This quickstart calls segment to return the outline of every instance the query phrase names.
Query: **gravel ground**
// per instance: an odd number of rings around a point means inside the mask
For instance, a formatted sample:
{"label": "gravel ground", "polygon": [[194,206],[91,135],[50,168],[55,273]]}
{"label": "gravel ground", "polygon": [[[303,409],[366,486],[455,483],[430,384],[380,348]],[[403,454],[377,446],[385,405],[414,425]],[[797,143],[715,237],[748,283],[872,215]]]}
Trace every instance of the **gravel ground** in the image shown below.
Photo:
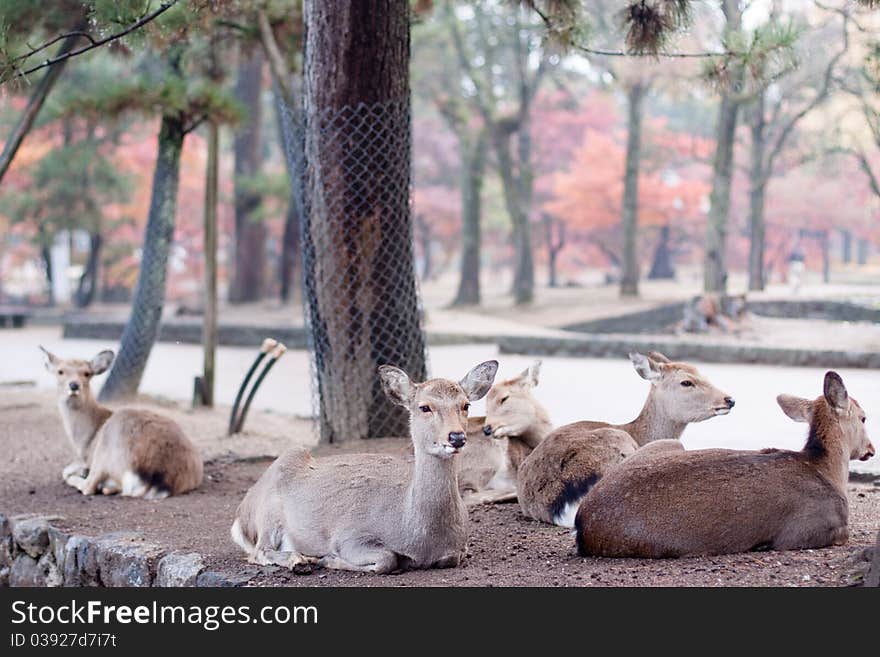
{"label": "gravel ground", "polygon": [[[158,502],[114,497],[84,497],[61,482],[59,472],[71,458],[50,393],[4,390],[0,396],[0,450],[8,456],[0,462],[0,514],[35,513],[57,515],[56,525],[85,535],[130,529],[172,549],[194,550],[204,554],[210,568],[252,574],[251,586],[585,586],[596,585],[781,586],[850,585],[880,527],[880,487],[868,484],[850,485],[850,541],[846,546],[817,550],[754,553],[718,557],[652,561],[642,560],[582,559],[577,556],[569,531],[524,519],[515,503],[473,509],[469,558],[457,569],[410,572],[386,577],[318,570],[308,576],[297,576],[275,567],[251,567],[228,538],[228,530],[235,508],[251,484],[260,476],[274,454],[293,442],[307,444],[314,439],[307,423],[275,414],[255,415],[253,425],[263,430],[233,439],[221,438],[227,410],[192,412],[165,403],[160,410],[177,418],[200,447],[208,461],[204,486],[192,493]],[[370,446],[378,451],[400,451],[405,443],[375,440]]]}

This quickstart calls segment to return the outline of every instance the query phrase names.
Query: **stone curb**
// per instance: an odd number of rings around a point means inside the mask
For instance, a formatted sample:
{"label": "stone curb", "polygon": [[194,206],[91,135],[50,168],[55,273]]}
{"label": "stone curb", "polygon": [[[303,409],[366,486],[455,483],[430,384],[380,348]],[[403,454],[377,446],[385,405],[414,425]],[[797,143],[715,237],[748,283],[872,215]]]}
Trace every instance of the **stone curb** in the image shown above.
{"label": "stone curb", "polygon": [[27,515],[6,517],[0,513],[0,587],[175,587],[200,586],[236,587],[245,585],[258,572],[254,570],[236,573],[207,570],[201,554],[167,551],[161,546],[146,541],[136,533],[119,532],[93,537],[67,533],[52,525],[50,517]]}

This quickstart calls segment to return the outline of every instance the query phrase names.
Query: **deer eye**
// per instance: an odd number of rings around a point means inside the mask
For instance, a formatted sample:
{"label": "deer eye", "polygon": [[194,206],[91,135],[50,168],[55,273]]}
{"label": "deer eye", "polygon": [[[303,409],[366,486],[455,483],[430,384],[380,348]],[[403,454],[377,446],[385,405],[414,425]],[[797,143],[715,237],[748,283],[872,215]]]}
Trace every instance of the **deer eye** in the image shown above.
{"label": "deer eye", "polygon": [[469,403],[465,403],[463,406],[463,410],[466,412],[469,410],[470,406],[470,404]]}
{"label": "deer eye", "polygon": [[61,369],[59,369],[57,373],[59,374],[57,375],[63,375],[64,373],[65,372]]}
{"label": "deer eye", "polygon": [[509,399],[509,396],[506,396],[499,401],[499,405],[502,404]]}
{"label": "deer eye", "polygon": [[85,378],[90,378],[92,375],[92,373],[90,372],[85,372],[84,375]]}
{"label": "deer eye", "polygon": [[866,417],[862,417],[861,420],[861,421],[863,424],[866,423]]}
{"label": "deer eye", "polygon": [[680,384],[684,387],[693,387],[694,383],[692,381],[688,380],[683,380]]}
{"label": "deer eye", "polygon": [[430,406],[426,405],[423,405],[419,407],[419,411],[420,410],[425,413],[429,413],[432,411],[431,410]]}

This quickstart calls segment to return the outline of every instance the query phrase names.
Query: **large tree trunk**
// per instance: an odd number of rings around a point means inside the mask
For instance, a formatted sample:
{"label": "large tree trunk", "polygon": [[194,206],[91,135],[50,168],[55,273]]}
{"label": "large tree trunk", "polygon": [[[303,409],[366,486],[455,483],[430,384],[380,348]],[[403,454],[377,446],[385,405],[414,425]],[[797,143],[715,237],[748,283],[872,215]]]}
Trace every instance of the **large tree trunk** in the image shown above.
{"label": "large tree trunk", "polygon": [[[528,199],[522,197],[525,187],[514,172],[514,162],[511,147],[512,132],[509,125],[503,122],[493,128],[493,139],[498,160],[498,168],[502,182],[505,206],[512,223],[512,236],[514,251],[514,276],[512,293],[516,304],[520,305],[530,303],[534,297],[534,269],[532,249]],[[520,171],[519,178],[524,175]]]}
{"label": "large tree trunk", "polygon": [[[38,84],[33,90],[24,111],[20,117],[11,134],[6,141],[0,159],[0,182],[2,180],[9,168],[24,138],[32,127],[46,99],[58,80],[68,60],[62,60],[48,68]],[[76,43],[81,37],[79,33],[65,38],[56,56],[61,56],[71,51]],[[80,32],[86,28],[87,22],[84,18],[75,26],[74,31]]]}
{"label": "large tree trunk", "polygon": [[765,169],[765,155],[766,145],[764,99],[764,92],[758,95],[750,117],[751,147],[749,207],[749,291],[759,291],[764,289],[766,277],[764,269],[765,251],[765,204],[768,173]]}
{"label": "large tree trunk", "polygon": [[41,221],[38,226],[38,232],[40,240],[40,252],[47,283],[47,306],[55,306],[54,283],[54,269],[52,264],[51,247],[54,236],[49,236]]}
{"label": "large tree trunk", "polygon": [[643,103],[646,92],[646,86],[639,82],[631,85],[627,92],[628,110],[628,132],[624,180],[622,225],[623,231],[623,261],[620,293],[622,297],[638,297],[639,266],[637,254],[638,219],[638,186],[640,163],[640,149],[643,112]]}
{"label": "large tree trunk", "polygon": [[648,277],[650,280],[671,279],[675,279],[675,270],[672,260],[670,241],[671,228],[668,224],[660,227],[658,242],[654,254],[652,265]]}
{"label": "large tree trunk", "polygon": [[[133,396],[137,391],[151,350],[157,336],[164,303],[168,257],[174,233],[181,152],[185,134],[183,118],[179,114],[162,117],[158,141],[158,148],[140,270],[132,306],[132,313],[122,335],[119,351],[109,375],[100,393],[100,399],[106,401]],[[179,68],[179,58],[172,63],[172,68]]]}
{"label": "large tree trunk", "polygon": [[242,53],[235,90],[236,99],[245,107],[246,115],[236,133],[234,145],[235,203],[235,254],[232,280],[229,290],[229,302],[234,303],[257,301],[264,296],[266,261],[265,249],[267,233],[265,223],[256,215],[262,199],[248,183],[259,173],[261,158],[261,87],[263,62],[262,51],[254,49],[249,55]]}
{"label": "large tree trunk", "polygon": [[99,285],[100,277],[100,261],[103,242],[102,236],[99,229],[94,232],[90,233],[90,247],[86,265],[80,277],[74,299],[76,306],[82,308],[89,306],[95,299]]}
{"label": "large tree trunk", "polygon": [[306,163],[306,211],[304,217],[304,275],[319,391],[321,440],[329,443],[372,437],[409,435],[409,413],[386,398],[375,369],[386,362],[404,369],[416,382],[426,378],[425,343],[421,328],[413,259],[410,205],[410,89],[409,85],[410,15],[408,0],[353,0],[338,3],[304,0],[304,13],[307,37],[305,67]]}
{"label": "large tree trunk", "polygon": [[488,143],[485,131],[481,131],[473,141],[461,137],[461,152],[463,161],[461,186],[462,192],[462,248],[459,285],[452,306],[469,305],[477,305],[481,302],[480,278],[482,192]]}
{"label": "large tree trunk", "polygon": [[[722,93],[716,128],[716,149],[714,158],[704,268],[704,288],[706,292],[726,292],[728,275],[726,261],[727,235],[733,168],[735,136],[740,100],[735,94],[739,93],[744,71],[740,66],[735,65],[730,75],[729,88]],[[723,9],[726,20],[726,32],[739,30],[741,25],[741,12],[738,0],[723,0]]]}

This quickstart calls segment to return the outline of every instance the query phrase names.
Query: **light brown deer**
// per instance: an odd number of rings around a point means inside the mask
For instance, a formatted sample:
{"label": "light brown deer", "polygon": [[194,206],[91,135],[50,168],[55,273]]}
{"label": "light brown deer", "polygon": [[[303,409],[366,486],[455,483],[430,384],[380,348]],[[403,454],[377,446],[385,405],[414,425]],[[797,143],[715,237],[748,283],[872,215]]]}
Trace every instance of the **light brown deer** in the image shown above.
{"label": "light brown deer", "polygon": [[199,486],[203,475],[203,463],[198,451],[175,422],[152,412],[139,409],[111,410],[98,404],[91,391],[91,379],[109,369],[114,357],[113,351],[102,351],[90,360],[61,359],[40,346],[45,355],[47,370],[55,376],[58,396],[57,403],[66,434],[78,458],[64,469],[62,475],[64,481],[86,495],[100,493],[156,499],[183,493]]}
{"label": "light brown deer", "polygon": [[465,445],[469,402],[482,398],[491,387],[498,365],[495,360],[478,364],[458,383],[441,378],[414,384],[402,370],[387,365],[378,368],[383,387],[390,399],[410,412],[414,462],[401,457],[364,454],[314,458],[304,450],[291,449],[278,458],[251,488],[238,508],[231,530],[232,537],[254,563],[282,565],[296,571],[309,568],[312,563],[329,568],[384,573],[407,568],[453,567],[459,565],[465,554],[468,534],[467,512],[458,489],[455,456]]}
{"label": "light brown deer", "polygon": [[536,361],[517,377],[496,383],[487,394],[487,416],[470,418],[468,425],[468,441],[459,458],[459,487],[466,504],[471,505],[515,500],[517,471],[521,463],[552,429],[547,411],[531,393],[538,383],[541,361]]}
{"label": "light brown deer", "polygon": [[635,452],[640,447],[653,441],[679,438],[688,424],[728,414],[735,404],[733,398],[713,385],[689,364],[671,361],[659,352],[651,352],[647,355],[633,353],[630,358],[638,374],[652,384],[642,411],[633,422],[620,425],[594,421],[582,421],[560,427],[547,436],[523,462],[518,470],[518,498],[523,513],[527,516],[544,522],[571,527],[580,502],[594,484],[612,468]]}
{"label": "light brown deer", "polygon": [[762,549],[782,550],[822,547],[846,543],[848,507],[846,492],[849,459],[866,460],[875,454],[865,428],[865,413],[855,399],[850,398],[839,374],[829,371],[824,378],[824,394],[812,401],[783,394],[776,399],[789,418],[810,424],[807,441],[802,451],[771,449],[752,451],[714,449],[687,451],[669,446],[632,457],[603,478],[583,500],[576,518],[578,552],[583,555],[656,558],[734,553]]}

